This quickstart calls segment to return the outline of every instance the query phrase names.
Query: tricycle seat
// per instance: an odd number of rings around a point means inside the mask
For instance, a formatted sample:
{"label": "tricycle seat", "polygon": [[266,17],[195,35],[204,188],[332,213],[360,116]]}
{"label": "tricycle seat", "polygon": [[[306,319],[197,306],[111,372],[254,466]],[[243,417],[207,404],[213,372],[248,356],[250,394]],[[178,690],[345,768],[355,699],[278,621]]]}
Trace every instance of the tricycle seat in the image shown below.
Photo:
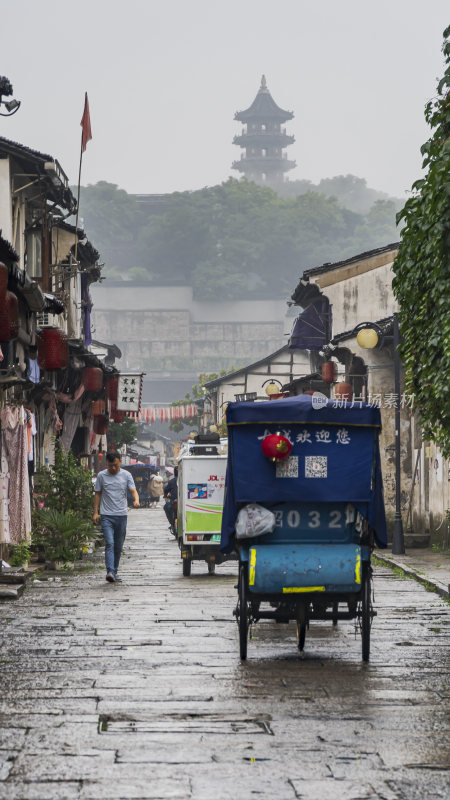
{"label": "tricycle seat", "polygon": [[357,592],[361,591],[361,561],[369,558],[368,548],[349,543],[332,545],[298,544],[256,544],[249,547],[248,554],[249,558],[248,587],[250,594],[281,594],[291,598],[294,594],[337,592],[335,593]]}

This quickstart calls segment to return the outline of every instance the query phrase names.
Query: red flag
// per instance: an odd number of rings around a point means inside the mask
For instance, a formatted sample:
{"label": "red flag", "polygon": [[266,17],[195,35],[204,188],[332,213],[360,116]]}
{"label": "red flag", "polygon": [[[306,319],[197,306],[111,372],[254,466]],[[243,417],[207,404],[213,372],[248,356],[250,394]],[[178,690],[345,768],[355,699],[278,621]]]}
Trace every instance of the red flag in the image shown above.
{"label": "red flag", "polygon": [[87,144],[92,138],[91,124],[90,119],[89,105],[87,91],[85,94],[85,101],[83,114],[82,119],[80,124],[82,128],[82,152],[86,151]]}

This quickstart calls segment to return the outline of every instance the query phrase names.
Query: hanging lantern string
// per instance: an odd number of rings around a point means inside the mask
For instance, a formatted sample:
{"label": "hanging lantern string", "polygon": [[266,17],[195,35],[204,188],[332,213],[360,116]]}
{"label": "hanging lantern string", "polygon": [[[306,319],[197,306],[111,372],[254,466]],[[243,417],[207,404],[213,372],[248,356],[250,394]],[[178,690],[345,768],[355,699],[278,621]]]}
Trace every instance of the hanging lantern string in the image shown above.
{"label": "hanging lantern string", "polygon": [[134,415],[140,423],[144,422],[151,425],[154,421],[165,422],[179,421],[185,419],[190,419],[198,416],[198,407],[194,404],[187,404],[180,406],[155,406],[143,408],[136,414]]}

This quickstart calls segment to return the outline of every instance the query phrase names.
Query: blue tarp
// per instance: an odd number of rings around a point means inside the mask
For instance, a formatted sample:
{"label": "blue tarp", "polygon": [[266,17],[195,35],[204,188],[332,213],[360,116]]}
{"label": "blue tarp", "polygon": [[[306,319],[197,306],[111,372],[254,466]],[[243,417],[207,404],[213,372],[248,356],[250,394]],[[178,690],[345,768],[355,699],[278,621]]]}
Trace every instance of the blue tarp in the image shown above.
{"label": "blue tarp", "polygon": [[321,296],[308,306],[304,310],[295,321],[289,342],[289,349],[300,349],[321,350],[325,343],[329,341],[331,337],[331,311],[329,302],[327,298]]}
{"label": "blue tarp", "polygon": [[[232,403],[227,408],[229,447],[224,511],[222,521],[221,550],[229,553],[234,547],[234,529],[236,516],[241,504],[251,502],[268,503],[293,502],[332,502],[343,501],[353,503],[373,528],[378,547],[386,547],[387,540],[378,439],[381,424],[380,409],[362,404],[355,404],[322,399],[323,406],[314,396],[304,395],[272,401]],[[292,443],[291,455],[285,461],[276,463],[265,457],[260,446],[264,437],[278,432]]]}

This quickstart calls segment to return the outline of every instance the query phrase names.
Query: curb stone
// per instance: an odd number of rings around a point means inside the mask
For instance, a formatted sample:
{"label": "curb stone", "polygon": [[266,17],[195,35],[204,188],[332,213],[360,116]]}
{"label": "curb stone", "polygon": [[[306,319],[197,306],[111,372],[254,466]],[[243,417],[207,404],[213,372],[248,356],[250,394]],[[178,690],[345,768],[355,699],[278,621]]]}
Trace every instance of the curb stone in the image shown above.
{"label": "curb stone", "polygon": [[392,556],[388,556],[375,552],[374,556],[386,566],[395,567],[399,569],[407,576],[422,584],[425,588],[432,587],[435,592],[446,599],[450,599],[450,584],[446,585],[420,572],[412,566],[401,561]]}

